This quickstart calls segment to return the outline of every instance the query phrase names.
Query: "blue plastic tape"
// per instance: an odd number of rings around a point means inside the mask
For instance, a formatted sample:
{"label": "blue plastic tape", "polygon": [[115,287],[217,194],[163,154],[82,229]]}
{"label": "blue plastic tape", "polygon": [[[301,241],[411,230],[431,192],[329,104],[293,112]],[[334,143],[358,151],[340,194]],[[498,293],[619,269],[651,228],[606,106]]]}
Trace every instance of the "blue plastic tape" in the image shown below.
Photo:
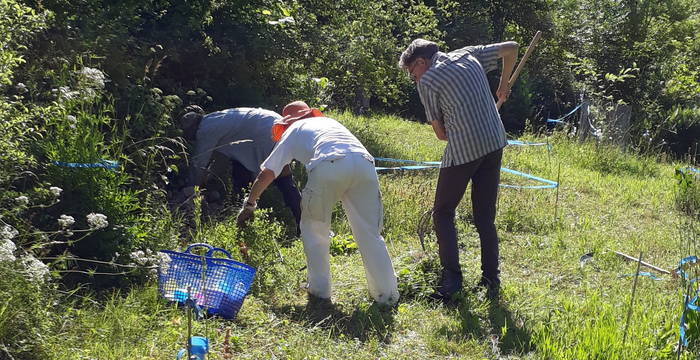
{"label": "blue plastic tape", "polygon": [[[413,164],[413,165],[394,167],[375,167],[378,173],[387,172],[395,170],[424,170],[437,168],[442,163],[435,161],[422,161],[408,160],[389,158],[375,157],[374,160],[379,161]],[[541,189],[554,188],[558,187],[558,183],[554,181],[545,179],[529,174],[505,168],[501,168],[501,171],[507,172],[531,180],[537,181],[546,184],[544,185],[517,185],[499,184],[499,186],[506,188],[535,189]]]}
{"label": "blue plastic tape", "polygon": [[76,163],[57,161],[51,161],[52,164],[58,166],[72,168],[102,168],[114,170],[120,167],[119,162],[111,160],[101,160],[100,162],[94,163]]}
{"label": "blue plastic tape", "polygon": [[694,172],[700,174],[700,170],[696,168],[692,167],[688,166],[690,167],[681,168],[678,170],[682,173],[686,173],[684,172],[688,171]]}
{"label": "blue plastic tape", "polygon": [[523,146],[547,146],[548,150],[552,150],[552,145],[548,143],[542,142],[526,142],[518,140],[508,140],[508,145]]}
{"label": "blue plastic tape", "polygon": [[[648,277],[653,280],[664,280],[662,279],[657,277],[649,272],[639,272],[638,275],[641,276]],[[623,274],[618,277],[628,277],[635,276],[635,274]]]}
{"label": "blue plastic tape", "polygon": [[564,121],[563,120],[571,115],[577,111],[582,105],[580,104],[577,106],[572,110],[568,113],[561,117],[557,119],[547,119],[546,122],[549,123],[564,123]]}
{"label": "blue plastic tape", "polygon": [[499,186],[507,188],[537,189],[541,189],[554,188],[558,187],[558,182],[534,176],[533,175],[501,167],[501,171],[506,172],[532,180],[540,182],[547,185],[515,185],[499,184]]}

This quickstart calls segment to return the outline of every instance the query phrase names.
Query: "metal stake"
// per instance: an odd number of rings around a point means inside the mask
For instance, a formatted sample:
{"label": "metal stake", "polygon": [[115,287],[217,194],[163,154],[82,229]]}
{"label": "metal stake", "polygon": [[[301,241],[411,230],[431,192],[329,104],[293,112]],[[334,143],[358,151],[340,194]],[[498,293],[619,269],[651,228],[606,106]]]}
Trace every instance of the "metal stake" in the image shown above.
{"label": "metal stake", "polygon": [[634,300],[635,296],[638,277],[641,265],[642,253],[640,251],[639,260],[637,264],[637,268],[633,284],[632,294],[630,302],[630,306],[628,311],[626,323],[624,331],[623,340],[623,346],[625,345],[627,334],[628,327],[633,309]]}

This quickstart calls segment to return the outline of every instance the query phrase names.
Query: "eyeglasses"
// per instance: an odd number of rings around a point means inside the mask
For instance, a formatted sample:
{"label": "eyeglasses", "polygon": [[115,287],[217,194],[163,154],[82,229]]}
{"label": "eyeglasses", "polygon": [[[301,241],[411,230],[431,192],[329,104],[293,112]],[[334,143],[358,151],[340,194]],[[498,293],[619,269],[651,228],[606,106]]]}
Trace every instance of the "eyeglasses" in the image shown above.
{"label": "eyeglasses", "polygon": [[413,75],[413,70],[415,67],[416,63],[415,61],[409,65],[407,71],[408,69],[408,75],[410,79],[414,82],[416,81],[416,78],[414,74]]}
{"label": "eyeglasses", "polygon": [[410,78],[413,82],[417,82],[417,78],[415,74],[414,75],[414,71],[416,68],[420,59],[417,59],[411,63],[408,67],[408,74]]}

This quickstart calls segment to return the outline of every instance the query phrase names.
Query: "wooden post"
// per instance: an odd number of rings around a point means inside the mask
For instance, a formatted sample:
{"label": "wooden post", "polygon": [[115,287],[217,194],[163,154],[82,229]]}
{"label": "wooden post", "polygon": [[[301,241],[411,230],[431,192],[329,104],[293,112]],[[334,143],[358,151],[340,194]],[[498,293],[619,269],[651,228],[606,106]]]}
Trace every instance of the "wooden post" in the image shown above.
{"label": "wooden post", "polygon": [[589,117],[589,103],[587,99],[582,99],[582,103],[579,114],[579,125],[577,133],[580,142],[582,142],[586,140],[591,130],[591,125]]}

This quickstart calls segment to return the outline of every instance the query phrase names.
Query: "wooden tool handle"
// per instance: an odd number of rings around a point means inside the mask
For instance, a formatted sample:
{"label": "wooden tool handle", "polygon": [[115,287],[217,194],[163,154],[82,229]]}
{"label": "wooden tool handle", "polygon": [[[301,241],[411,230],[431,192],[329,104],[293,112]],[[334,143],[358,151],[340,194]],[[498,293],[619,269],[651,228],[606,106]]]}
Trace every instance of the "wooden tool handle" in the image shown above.
{"label": "wooden tool handle", "polygon": [[[537,31],[531,42],[528,47],[524,55],[517,66],[514,72],[512,73],[508,83],[508,90],[510,90],[514,83],[517,79],[524,66],[525,63],[533,51],[541,37],[541,31]],[[505,100],[500,98],[496,104],[497,109],[501,109],[500,108]]]}

